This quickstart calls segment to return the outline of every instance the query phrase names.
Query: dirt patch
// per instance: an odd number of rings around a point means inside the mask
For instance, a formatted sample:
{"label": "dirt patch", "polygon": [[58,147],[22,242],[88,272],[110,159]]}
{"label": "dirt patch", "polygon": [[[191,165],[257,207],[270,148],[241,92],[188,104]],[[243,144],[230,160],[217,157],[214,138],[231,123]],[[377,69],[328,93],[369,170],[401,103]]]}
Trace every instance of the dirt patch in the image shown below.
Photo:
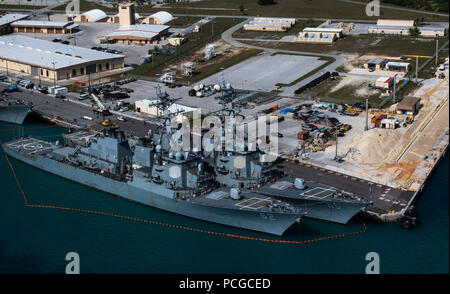
{"label": "dirt patch", "polygon": [[402,137],[401,133],[395,130],[382,129],[376,128],[356,135],[346,147],[347,153],[347,160],[355,163],[367,165],[373,165],[378,164],[395,152],[395,148],[392,146],[396,146]]}
{"label": "dirt patch", "polygon": [[413,162],[402,162],[393,164],[387,163],[382,164],[381,166],[374,170],[368,172],[376,172],[381,173],[392,178],[393,181],[401,181],[403,182],[408,180],[414,172],[419,164],[418,160]]}

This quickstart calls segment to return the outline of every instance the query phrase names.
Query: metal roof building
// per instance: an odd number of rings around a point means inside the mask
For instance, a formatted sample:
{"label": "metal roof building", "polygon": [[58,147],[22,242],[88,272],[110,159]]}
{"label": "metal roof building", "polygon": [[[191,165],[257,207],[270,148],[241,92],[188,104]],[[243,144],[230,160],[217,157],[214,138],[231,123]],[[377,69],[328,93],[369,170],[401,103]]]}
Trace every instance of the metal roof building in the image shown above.
{"label": "metal roof building", "polygon": [[19,35],[0,36],[0,66],[9,70],[13,70],[37,76],[41,76],[45,78],[66,79],[77,76],[124,67],[124,55],[112,54],[74,46],[51,42]]}
{"label": "metal roof building", "polygon": [[47,34],[51,33],[58,34],[62,34],[71,33],[79,29],[79,25],[73,22],[69,21],[50,21],[28,20],[19,20],[21,21],[16,21],[11,24],[11,26],[15,32],[24,33],[40,33]]}
{"label": "metal roof building", "polygon": [[81,14],[75,17],[74,20],[76,22],[103,22],[107,20],[108,19],[108,15],[107,17],[106,13],[99,9],[94,9],[89,11],[88,11]]}
{"label": "metal roof building", "polygon": [[119,43],[128,44],[145,45],[156,41],[165,37],[168,32],[169,26],[163,25],[138,24],[129,26],[121,27],[117,30],[105,36],[106,39],[114,40]]}
{"label": "metal roof building", "polygon": [[158,12],[153,14],[145,18],[142,22],[144,24],[157,24],[162,25],[167,23],[174,19],[173,18],[172,14],[169,13],[165,11],[160,11]]}
{"label": "metal roof building", "polygon": [[0,15],[0,35],[6,34],[12,32],[12,29],[10,25],[15,21],[25,19],[29,17],[29,15],[23,14],[13,13],[8,14]]}

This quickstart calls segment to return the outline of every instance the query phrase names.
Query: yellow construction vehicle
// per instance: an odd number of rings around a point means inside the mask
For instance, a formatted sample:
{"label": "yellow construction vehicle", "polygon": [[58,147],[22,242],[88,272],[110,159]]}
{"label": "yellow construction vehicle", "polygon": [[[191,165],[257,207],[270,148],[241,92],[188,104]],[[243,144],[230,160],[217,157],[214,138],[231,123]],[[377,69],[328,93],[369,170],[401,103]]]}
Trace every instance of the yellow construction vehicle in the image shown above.
{"label": "yellow construction vehicle", "polygon": [[106,120],[102,122],[101,125],[106,126],[110,126],[111,124],[112,123],[108,120]]}
{"label": "yellow construction vehicle", "polygon": [[380,114],[375,114],[371,119],[371,123],[375,123],[380,116]]}

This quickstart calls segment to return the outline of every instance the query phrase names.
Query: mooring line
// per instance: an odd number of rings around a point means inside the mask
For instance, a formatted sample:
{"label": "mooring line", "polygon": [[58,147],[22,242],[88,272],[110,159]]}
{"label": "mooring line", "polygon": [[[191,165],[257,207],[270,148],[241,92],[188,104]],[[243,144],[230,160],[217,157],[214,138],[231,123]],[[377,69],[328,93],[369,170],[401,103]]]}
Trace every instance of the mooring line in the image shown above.
{"label": "mooring line", "polygon": [[23,189],[12,165],[7,155],[5,153],[5,157],[9,165],[18,187],[24,199],[25,207],[34,208],[43,208],[77,212],[114,217],[120,219],[157,225],[178,229],[226,237],[238,239],[243,239],[263,242],[291,244],[305,244],[317,242],[332,239],[341,238],[349,236],[361,234],[367,232],[367,227],[364,222],[362,230],[353,232],[333,235],[312,239],[299,241],[295,240],[287,240],[271,239],[232,234],[205,230],[192,227],[170,224],[162,222],[139,218],[121,215],[119,214],[101,211],[66,207],[49,205],[29,204],[25,193]]}

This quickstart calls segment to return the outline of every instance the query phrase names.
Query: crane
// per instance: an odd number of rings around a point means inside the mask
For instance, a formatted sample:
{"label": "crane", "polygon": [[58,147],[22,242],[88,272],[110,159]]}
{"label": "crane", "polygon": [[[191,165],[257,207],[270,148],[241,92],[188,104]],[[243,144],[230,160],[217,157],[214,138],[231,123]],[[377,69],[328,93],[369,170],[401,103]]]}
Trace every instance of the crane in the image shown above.
{"label": "crane", "polygon": [[97,109],[94,109],[94,112],[100,114],[104,116],[110,115],[111,114],[109,110],[110,109],[106,107],[95,94],[91,93],[91,95],[96,103],[97,103]]}

